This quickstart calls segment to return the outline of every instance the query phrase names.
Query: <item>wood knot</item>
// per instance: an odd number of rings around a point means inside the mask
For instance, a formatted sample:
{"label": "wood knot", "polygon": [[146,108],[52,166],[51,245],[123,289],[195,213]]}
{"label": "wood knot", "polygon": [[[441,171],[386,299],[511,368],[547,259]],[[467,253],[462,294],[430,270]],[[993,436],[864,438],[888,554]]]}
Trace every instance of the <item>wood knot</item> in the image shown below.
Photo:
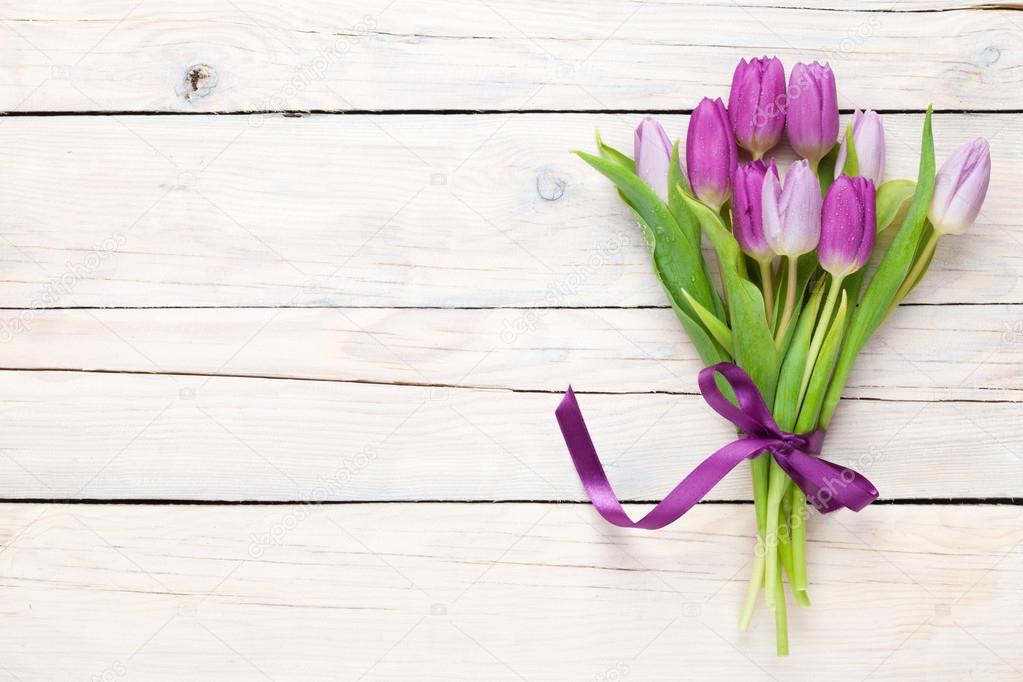
{"label": "wood knot", "polygon": [[210,94],[217,84],[218,79],[216,71],[208,65],[204,64],[196,64],[191,66],[186,70],[184,78],[183,96],[187,100],[191,100],[205,97]]}
{"label": "wood knot", "polygon": [[989,46],[982,51],[981,60],[985,67],[989,67],[994,65],[1000,59],[1001,53],[997,47]]}
{"label": "wood knot", "polygon": [[563,197],[566,187],[566,181],[559,177],[550,168],[543,168],[538,172],[536,180],[536,186],[537,192],[541,198],[547,201],[556,201]]}

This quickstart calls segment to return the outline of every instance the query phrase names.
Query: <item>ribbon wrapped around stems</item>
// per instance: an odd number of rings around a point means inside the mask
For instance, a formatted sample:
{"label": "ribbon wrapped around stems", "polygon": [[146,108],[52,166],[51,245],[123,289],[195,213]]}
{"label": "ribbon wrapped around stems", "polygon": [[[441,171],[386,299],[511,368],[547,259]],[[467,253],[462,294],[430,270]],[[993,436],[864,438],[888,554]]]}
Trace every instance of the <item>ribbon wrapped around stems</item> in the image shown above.
{"label": "ribbon wrapped around stems", "polygon": [[[861,474],[818,457],[825,433],[823,429],[807,434],[786,433],[779,428],[755,384],[741,368],[731,363],[720,363],[700,370],[699,388],[709,406],[741,430],[744,435],[710,455],[688,475],[658,504],[638,521],[632,521],[623,509],[608,480],[590,437],[573,391],[569,388],[555,413],[578,475],[593,505],[605,520],[619,527],[654,529],[662,528],[678,519],[697,503],[726,475],[742,461],[768,451],[780,466],[801,489],[819,512],[826,513],[844,507],[857,512],[879,497],[876,488]],[[738,402],[737,408],[722,393],[716,383],[715,374],[721,374],[731,387]]]}

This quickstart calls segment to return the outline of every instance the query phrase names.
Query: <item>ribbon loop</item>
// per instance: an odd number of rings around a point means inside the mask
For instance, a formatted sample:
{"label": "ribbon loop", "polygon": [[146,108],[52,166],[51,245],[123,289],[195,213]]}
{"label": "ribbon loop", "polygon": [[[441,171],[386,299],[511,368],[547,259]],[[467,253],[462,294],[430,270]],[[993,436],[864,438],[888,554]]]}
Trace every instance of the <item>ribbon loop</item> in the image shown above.
{"label": "ribbon loop", "polygon": [[[809,434],[792,434],[780,430],[755,384],[742,369],[732,363],[719,363],[701,370],[698,379],[702,395],[710,407],[741,429],[744,435],[713,453],[697,466],[643,518],[635,522],[629,518],[613,490],[594,447],[571,386],[555,412],[573,463],[590,500],[603,518],[616,526],[649,529],[661,528],[678,519],[696,504],[726,475],[742,461],[769,451],[782,468],[803,491],[817,510],[824,514],[843,507],[859,511],[879,497],[876,488],[861,474],[818,457],[825,433],[822,429]],[[738,406],[729,401],[721,391],[716,378],[719,373],[734,393]]]}
{"label": "ribbon loop", "polygon": [[[709,406],[749,436],[782,438],[782,434],[754,382],[743,370],[734,364],[722,362],[703,369],[699,372],[698,381],[702,395]],[[739,404],[737,408],[719,389],[715,376],[721,375],[731,388]]]}

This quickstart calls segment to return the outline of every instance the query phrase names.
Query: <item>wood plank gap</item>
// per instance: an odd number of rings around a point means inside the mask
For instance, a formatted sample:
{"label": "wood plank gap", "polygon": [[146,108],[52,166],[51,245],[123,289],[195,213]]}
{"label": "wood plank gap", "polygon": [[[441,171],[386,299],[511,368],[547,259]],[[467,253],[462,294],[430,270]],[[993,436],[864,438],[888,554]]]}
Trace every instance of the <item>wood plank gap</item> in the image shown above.
{"label": "wood plank gap", "polygon": [[[0,111],[0,116],[15,118],[143,116],[206,117],[269,115],[297,118],[315,116],[392,116],[415,115],[454,116],[475,115],[483,116],[520,114],[585,115],[603,114],[608,115],[691,115],[692,108],[651,109],[608,108],[546,109],[499,109],[307,109],[199,111],[151,110],[82,110]],[[936,115],[979,115],[1002,114],[1006,115],[1023,114],[1023,109],[1015,108],[971,109],[943,108],[932,111]],[[883,115],[921,115],[925,113],[925,109],[875,109],[876,113]],[[854,113],[854,109],[841,109],[840,114],[847,115]]]}
{"label": "wood plank gap", "polygon": [[[383,381],[379,380],[249,374],[241,373],[215,373],[176,371],[156,371],[45,367],[0,367],[0,372],[59,373],[117,375],[244,379],[386,386],[409,388],[431,388],[524,394],[559,395],[564,392],[559,389],[523,388],[479,385],[404,381]],[[1023,400],[997,399],[944,398],[927,400],[910,398],[902,399],[868,396],[843,396],[842,401],[854,401],[927,404],[949,403],[962,404],[972,403],[981,404],[1021,404]],[[643,391],[620,391],[576,390],[576,395],[607,395],[616,396],[639,395],[700,396],[698,392],[658,389]]]}
{"label": "wood plank gap", "polygon": [[[374,310],[411,311],[430,310],[447,311],[460,310],[493,311],[520,310],[528,311],[645,310],[669,310],[671,305],[501,305],[491,306],[453,305],[449,306],[435,305],[316,305],[182,305],[66,306],[10,306],[0,307],[0,313],[7,311],[76,311],[99,310],[316,310]],[[934,307],[1006,307],[1023,306],[1023,301],[995,302],[990,301],[982,302],[952,301],[950,302],[904,302],[899,304],[899,308]]]}
{"label": "wood plank gap", "polygon": [[[491,500],[461,499],[371,500],[354,500],[350,501],[334,500],[317,501],[305,500],[234,500],[157,498],[55,498],[34,497],[30,498],[0,498],[0,504],[38,504],[176,506],[279,506],[294,505],[331,506],[375,504],[382,505],[404,505],[411,504],[434,505],[457,504],[494,505],[525,504],[566,505],[591,505],[588,500],[527,499]],[[880,498],[872,504],[881,506],[1023,506],[1023,498],[1007,497],[952,497],[948,498]],[[702,505],[753,505],[752,499],[726,499],[722,500],[704,500],[698,503]],[[656,505],[661,500],[630,500],[622,503],[626,505]]]}
{"label": "wood plank gap", "polygon": [[812,12],[827,12],[865,14],[932,14],[956,12],[987,11],[1001,11],[1006,12],[1023,11],[1023,7],[1017,6],[1011,3],[999,3],[983,3],[940,8],[896,9],[894,4],[892,8],[877,9],[826,7],[822,7],[810,5],[805,6],[789,5],[748,5],[735,3],[737,7],[748,9],[757,9],[786,10]]}

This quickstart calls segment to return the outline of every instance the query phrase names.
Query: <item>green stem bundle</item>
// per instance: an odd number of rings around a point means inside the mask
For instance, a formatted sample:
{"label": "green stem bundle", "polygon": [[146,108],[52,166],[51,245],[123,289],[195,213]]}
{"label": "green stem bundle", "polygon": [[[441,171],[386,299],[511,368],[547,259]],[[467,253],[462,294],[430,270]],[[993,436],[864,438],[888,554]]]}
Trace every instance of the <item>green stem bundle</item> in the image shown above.
{"label": "green stem bundle", "polygon": [[797,402],[797,406],[801,406],[808,387],[825,334],[827,332],[842,285],[843,277],[834,277],[831,282],[821,318],[814,331],[801,380]]}

